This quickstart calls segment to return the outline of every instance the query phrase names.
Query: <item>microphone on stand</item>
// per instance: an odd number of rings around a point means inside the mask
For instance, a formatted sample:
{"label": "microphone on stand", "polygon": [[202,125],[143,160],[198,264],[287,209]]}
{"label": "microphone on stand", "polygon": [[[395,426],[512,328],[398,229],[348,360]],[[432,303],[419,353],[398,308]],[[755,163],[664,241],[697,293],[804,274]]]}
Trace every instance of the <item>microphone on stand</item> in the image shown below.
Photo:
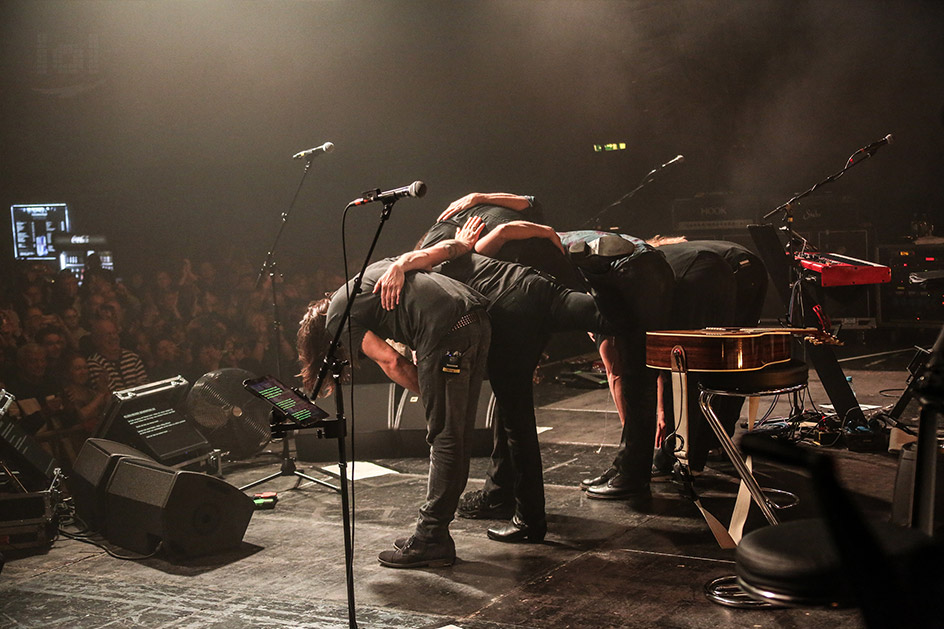
{"label": "microphone on stand", "polygon": [[348,206],[357,206],[379,201],[384,203],[396,201],[400,198],[407,197],[419,198],[425,195],[427,189],[425,183],[421,181],[416,181],[408,186],[382,192],[378,190],[373,192],[363,193],[366,195],[353,201]]}
{"label": "microphone on stand", "polygon": [[847,165],[853,162],[856,156],[861,154],[865,154],[870,158],[878,149],[887,144],[891,144],[894,142],[894,138],[892,134],[887,134],[885,137],[866,146],[856,151],[848,160]]}
{"label": "microphone on stand", "polygon": [[685,158],[680,154],[668,162],[659,166],[659,171],[673,165],[683,163]]}
{"label": "microphone on stand", "polygon": [[335,147],[333,143],[329,141],[317,147],[301,151],[292,156],[292,159],[312,158],[320,153],[329,153],[333,151]]}
{"label": "microphone on stand", "polygon": [[658,173],[665,169],[684,162],[684,156],[680,154],[674,158],[658,167],[650,172],[646,177],[648,178]]}

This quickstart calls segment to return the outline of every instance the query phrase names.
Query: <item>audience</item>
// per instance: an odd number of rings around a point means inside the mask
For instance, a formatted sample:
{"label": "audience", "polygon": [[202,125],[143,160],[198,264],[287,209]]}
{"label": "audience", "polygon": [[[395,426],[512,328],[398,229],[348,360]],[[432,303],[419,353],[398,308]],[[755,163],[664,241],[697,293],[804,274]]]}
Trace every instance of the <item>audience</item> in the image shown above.
{"label": "audience", "polygon": [[271,284],[267,276],[257,286],[258,271],[242,259],[192,262],[182,259],[168,261],[160,268],[130,277],[127,283],[119,281],[112,272],[93,265],[80,281],[69,271],[56,271],[52,263],[17,262],[12,273],[0,272],[0,386],[18,398],[11,413],[67,468],[84,439],[94,432],[112,392],[181,375],[192,383],[205,373],[223,368],[241,368],[255,375],[277,374],[276,350],[281,363],[283,380],[292,385],[297,362],[293,342],[298,322],[310,299],[344,283],[339,275],[319,270],[309,275],[288,275],[276,278],[282,336],[275,344]]}

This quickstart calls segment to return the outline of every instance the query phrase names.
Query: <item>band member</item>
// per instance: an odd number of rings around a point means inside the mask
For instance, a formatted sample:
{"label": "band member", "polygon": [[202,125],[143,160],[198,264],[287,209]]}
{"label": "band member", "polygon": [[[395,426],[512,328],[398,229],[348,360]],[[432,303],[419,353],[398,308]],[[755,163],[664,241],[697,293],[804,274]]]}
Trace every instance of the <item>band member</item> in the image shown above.
{"label": "band member", "polygon": [[[655,435],[656,385],[657,373],[645,367],[645,331],[665,327],[670,305],[673,275],[662,254],[641,240],[602,232],[585,231],[559,235],[547,226],[512,219],[523,216],[535,205],[532,198],[504,193],[487,194],[473,193],[452,203],[438,218],[454,229],[456,222],[470,216],[482,216],[488,233],[479,242],[494,239],[498,258],[531,263],[537,268],[553,275],[562,283],[588,286],[605,317],[622,332],[615,337],[598,338],[598,345],[607,368],[609,384],[623,424],[620,444],[613,464],[605,473],[581,483],[591,498],[621,499],[643,509],[650,499],[651,450]],[[484,505],[494,511],[503,498],[498,491],[507,481],[510,462],[502,456],[503,444],[496,442],[485,490],[466,494],[460,507],[460,514],[481,512]],[[427,242],[443,234],[443,226],[427,235]],[[566,256],[554,246],[563,239],[568,251]]]}
{"label": "band member", "polygon": [[[707,327],[750,327],[758,324],[766,293],[768,278],[766,268],[758,256],[739,244],[726,241],[697,240],[665,245],[660,247],[676,276],[671,323],[672,329],[699,329]],[[703,417],[698,402],[698,373],[690,373],[688,380],[688,407],[689,427],[688,462],[691,470],[697,472],[704,468],[709,450],[718,442]],[[733,435],[744,398],[723,396],[715,401],[714,408],[729,435]],[[655,453],[652,473],[654,477],[667,475],[671,472],[675,458],[672,452],[675,442],[669,438]],[[663,387],[663,411],[656,441],[674,430],[674,413],[672,396]]]}
{"label": "band member", "polygon": [[[484,295],[489,301],[488,311],[492,325],[492,334],[487,371],[496,400],[494,420],[495,442],[503,445],[502,457],[510,459],[506,489],[513,500],[513,516],[509,524],[488,529],[489,538],[504,542],[542,541],[547,531],[541,458],[537,435],[533,396],[533,374],[548,339],[555,331],[578,330],[604,333],[614,331],[603,318],[590,295],[569,290],[529,267],[472,253],[449,261],[433,269],[467,285]],[[404,274],[428,264],[447,260],[450,252],[439,244],[402,255],[378,283],[382,291],[384,308],[394,308]],[[494,254],[495,240],[485,239],[476,244],[475,250]],[[465,225],[481,226],[481,218],[472,216]],[[509,512],[497,510],[492,515],[508,517]],[[506,508],[512,503],[510,499],[502,505]]]}
{"label": "band member", "polygon": [[[363,279],[363,293],[355,300],[343,339],[350,339],[346,349],[353,361],[363,354],[378,364],[391,380],[420,395],[426,412],[430,461],[427,495],[411,536],[395,541],[395,548],[378,554],[381,565],[397,568],[440,567],[455,563],[455,545],[448,529],[468,477],[471,441],[479,392],[484,373],[491,328],[485,309],[486,299],[468,287],[443,275],[419,271],[404,274],[397,301],[392,309],[383,308],[379,281],[395,263],[391,258],[367,266]],[[304,385],[310,390],[315,383],[324,356],[347,307],[353,281],[342,287],[330,298],[313,303],[301,323],[298,345]],[[471,250],[472,232],[466,232],[441,246],[457,255]],[[384,339],[392,339],[415,349],[416,365],[392,348]]]}

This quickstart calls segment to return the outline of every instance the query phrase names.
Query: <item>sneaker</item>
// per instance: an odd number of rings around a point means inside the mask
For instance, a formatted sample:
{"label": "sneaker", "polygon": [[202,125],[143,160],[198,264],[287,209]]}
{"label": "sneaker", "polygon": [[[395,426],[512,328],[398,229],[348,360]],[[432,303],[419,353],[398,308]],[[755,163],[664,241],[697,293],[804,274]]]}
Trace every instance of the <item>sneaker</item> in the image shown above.
{"label": "sneaker", "polygon": [[445,567],[453,565],[456,559],[455,544],[450,536],[441,541],[424,541],[412,536],[405,540],[401,547],[394,550],[382,551],[377,558],[382,566],[396,568]]}
{"label": "sneaker", "polygon": [[475,490],[464,493],[457,508],[457,516],[468,519],[510,519],[514,514],[514,502],[499,499],[484,490]]}

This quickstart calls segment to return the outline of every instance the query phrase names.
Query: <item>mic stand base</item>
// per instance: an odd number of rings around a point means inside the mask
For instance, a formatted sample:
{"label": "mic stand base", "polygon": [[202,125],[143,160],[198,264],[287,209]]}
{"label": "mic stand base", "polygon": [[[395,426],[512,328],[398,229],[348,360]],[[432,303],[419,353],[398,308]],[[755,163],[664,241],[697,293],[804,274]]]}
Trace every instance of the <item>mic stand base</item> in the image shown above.
{"label": "mic stand base", "polygon": [[323,480],[315,478],[297,470],[295,460],[290,455],[288,440],[290,436],[286,434],[282,436],[283,444],[282,462],[280,471],[260,479],[254,481],[238,488],[242,492],[280,477],[295,476],[297,479],[294,489],[298,488],[302,479],[304,479],[337,492],[342,492],[341,488]]}

